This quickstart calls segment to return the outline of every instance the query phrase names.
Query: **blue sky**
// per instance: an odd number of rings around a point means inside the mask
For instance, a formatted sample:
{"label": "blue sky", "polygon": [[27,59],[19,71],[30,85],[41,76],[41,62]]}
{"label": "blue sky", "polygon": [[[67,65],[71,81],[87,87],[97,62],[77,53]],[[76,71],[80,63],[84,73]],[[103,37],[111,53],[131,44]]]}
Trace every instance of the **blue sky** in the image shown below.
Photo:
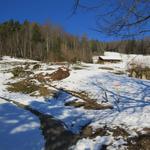
{"label": "blue sky", "polygon": [[47,21],[49,19],[52,23],[61,25],[65,30],[66,31],[71,33],[75,35],[82,35],[82,34],[86,33],[89,38],[97,39],[102,40],[110,40],[110,38],[91,30],[91,28],[94,28],[95,18],[93,17],[95,16],[90,13],[83,13],[79,12],[75,15],[70,18],[69,18],[73,4],[73,0],[0,0],[0,22],[3,22],[10,19],[15,19],[21,21],[21,22],[27,19],[34,22],[43,23]]}

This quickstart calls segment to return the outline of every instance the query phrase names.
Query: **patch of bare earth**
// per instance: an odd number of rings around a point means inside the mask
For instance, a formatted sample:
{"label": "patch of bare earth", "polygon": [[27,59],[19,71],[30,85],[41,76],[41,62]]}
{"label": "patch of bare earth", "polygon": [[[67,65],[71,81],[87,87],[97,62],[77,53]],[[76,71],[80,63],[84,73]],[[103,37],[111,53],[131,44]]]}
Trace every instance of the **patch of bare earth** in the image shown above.
{"label": "patch of bare earth", "polygon": [[[25,94],[30,94],[32,96],[42,96],[46,97],[49,96],[53,96],[56,92],[56,91],[49,89],[48,86],[51,81],[60,80],[61,80],[69,76],[70,74],[68,69],[64,67],[60,67],[59,69],[54,72],[50,74],[43,75],[42,73],[37,74],[32,77],[26,76],[26,79],[21,80],[14,83],[8,83],[8,91],[15,92],[21,92]],[[13,72],[14,77],[16,77],[21,78],[23,73],[24,76],[22,77],[25,77],[26,73],[22,67],[16,67],[15,69],[14,67],[12,74]],[[36,81],[40,82],[37,85]],[[39,67],[40,66],[36,66],[35,68]]]}
{"label": "patch of bare earth", "polygon": [[[125,129],[117,126],[112,128],[105,126],[94,130],[91,126],[86,126],[82,131],[81,135],[82,135],[83,138],[87,138],[87,137],[91,139],[93,139],[98,136],[107,136],[112,135],[116,141],[117,140],[118,140],[121,136],[126,143],[122,144],[126,147],[127,150],[150,150],[150,136],[149,132],[150,130],[149,128],[145,129],[147,130],[143,129],[144,133],[138,133],[137,131],[137,136],[134,136],[134,137],[129,134]],[[106,150],[107,150],[107,146],[111,146],[109,145],[105,145]]]}
{"label": "patch of bare earth", "polygon": [[110,109],[114,108],[110,105],[105,105],[96,103],[98,102],[88,100],[84,101],[83,99],[84,102],[73,101],[65,103],[66,106],[83,107],[84,107],[84,109],[99,110],[106,109]]}
{"label": "patch of bare earth", "polygon": [[58,70],[49,75],[51,79],[51,80],[56,81],[57,80],[61,80],[66,78],[70,76],[69,69],[65,67],[59,67]]}
{"label": "patch of bare earth", "polygon": [[13,68],[11,71],[12,75],[13,73],[13,78],[20,78],[29,77],[32,73],[33,75],[33,72],[25,70],[27,68],[25,67],[26,68],[20,66]]}
{"label": "patch of bare earth", "polygon": [[83,137],[95,138],[97,136],[106,136],[110,135],[110,132],[114,137],[118,137],[121,136],[125,138],[126,138],[130,135],[129,134],[126,130],[122,128],[117,126],[118,127],[111,128],[106,126],[99,128],[98,128],[94,130],[93,129],[91,126],[88,126],[84,128],[82,132]]}
{"label": "patch of bare earth", "polygon": [[15,83],[8,83],[8,86],[7,90],[13,92],[20,92],[26,94],[30,94],[30,96],[44,96],[42,97],[53,96],[55,93],[55,91],[50,89],[43,84],[36,84],[36,82],[31,79],[25,79],[20,81],[19,81]]}
{"label": "patch of bare earth", "polygon": [[128,144],[127,143],[128,150],[150,150],[150,134],[140,134],[142,135],[138,135],[137,137],[128,138],[127,140]]}
{"label": "patch of bare earth", "polygon": [[46,83],[48,81],[49,82],[53,81],[62,80],[70,76],[69,69],[65,67],[59,67],[57,70],[50,74],[48,74],[48,73],[44,75],[41,73],[34,75],[33,78],[39,80],[37,81],[42,82]]}
{"label": "patch of bare earth", "polygon": [[67,106],[82,107],[84,107],[84,109],[101,110],[104,109],[113,109],[113,106],[110,104],[100,104],[96,102],[96,101],[89,98],[88,96],[89,95],[84,92],[81,92],[69,91],[71,94],[80,98],[84,101],[83,102],[77,101],[79,100],[71,101],[64,104]]}

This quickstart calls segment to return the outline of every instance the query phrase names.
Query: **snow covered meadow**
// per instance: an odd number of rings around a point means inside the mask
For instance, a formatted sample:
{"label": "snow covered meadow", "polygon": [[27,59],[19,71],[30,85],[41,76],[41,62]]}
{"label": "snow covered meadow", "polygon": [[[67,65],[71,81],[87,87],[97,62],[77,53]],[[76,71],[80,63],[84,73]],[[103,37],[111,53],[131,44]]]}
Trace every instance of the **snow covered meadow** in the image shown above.
{"label": "snow covered meadow", "polygon": [[[109,150],[139,149],[141,147],[136,144],[138,137],[145,135],[147,136],[150,132],[150,81],[129,77],[128,76],[127,69],[132,62],[143,66],[150,67],[150,56],[118,54],[109,52],[105,54],[114,57],[117,55],[121,55],[122,62],[105,64],[91,64],[85,63],[68,65],[64,64],[63,65],[50,63],[42,63],[37,61],[18,59],[8,57],[4,57],[0,62],[0,97],[7,98],[25,105],[28,105],[33,108],[44,114],[50,115],[63,122],[65,128],[75,134],[81,134],[80,139],[69,149],[80,150],[97,150],[107,148]],[[23,67],[25,75],[14,77],[12,71],[16,67]],[[16,85],[23,84],[27,87],[30,86],[29,81],[32,82],[32,89],[24,92],[16,89]],[[144,145],[148,150],[150,145],[150,139],[148,136],[146,145]],[[58,76],[58,70],[62,71]],[[68,74],[62,75],[62,74],[68,71]],[[38,67],[33,67],[38,64]]]}

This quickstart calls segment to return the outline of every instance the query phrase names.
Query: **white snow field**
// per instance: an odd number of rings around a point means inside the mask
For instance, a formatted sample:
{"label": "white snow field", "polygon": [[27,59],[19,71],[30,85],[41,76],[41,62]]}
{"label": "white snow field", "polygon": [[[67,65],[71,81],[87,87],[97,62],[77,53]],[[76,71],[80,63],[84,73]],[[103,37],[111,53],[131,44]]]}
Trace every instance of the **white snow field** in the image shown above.
{"label": "white snow field", "polygon": [[38,118],[33,115],[33,114],[29,112],[19,108],[16,106],[5,101],[1,99],[0,100],[0,149],[3,150],[28,150],[42,150],[44,147],[44,139],[41,132],[40,128],[40,124]]}
{"label": "white snow field", "polygon": [[[141,61],[143,66],[147,66],[150,67],[150,56],[134,55],[130,55],[120,54],[123,61],[119,63],[111,64],[92,64],[82,63],[79,65],[70,65],[70,76],[62,80],[58,81],[54,81],[49,84],[57,88],[57,97],[41,97],[31,96],[27,94],[20,93],[16,93],[7,91],[7,87],[6,83],[10,82],[14,82],[19,79],[11,79],[12,75],[8,70],[13,67],[11,63],[19,60],[7,57],[0,61],[0,96],[14,100],[26,105],[29,105],[35,109],[43,113],[51,115],[60,120],[63,121],[67,128],[68,129],[75,133],[79,133],[81,131],[82,127],[88,124],[94,130],[106,126],[113,128],[114,127],[120,127],[126,130],[131,136],[135,136],[137,132],[143,132],[143,129],[150,128],[150,80],[144,80],[128,77],[127,74],[119,75],[114,74],[114,72],[119,71],[126,72],[127,67],[133,60],[139,63]],[[108,149],[113,150],[122,150],[126,148],[124,145],[127,142],[121,137],[117,140],[111,135],[106,136],[98,136],[92,139],[87,137],[80,140],[71,148],[77,150],[98,150],[102,148],[102,145],[111,145],[106,148]],[[113,109],[96,110],[90,109],[84,109],[84,107],[80,107],[76,108],[72,106],[65,106],[66,102],[77,100],[82,102],[83,100],[66,92],[59,90],[63,88],[67,91],[83,92],[87,93],[89,98],[96,102],[100,104],[111,104],[113,107]],[[45,74],[54,72],[60,65],[53,65],[41,63],[41,68],[32,72],[36,73],[34,74],[41,73]],[[110,52],[107,52],[107,55],[111,55],[113,57],[114,54]],[[28,62],[28,60],[22,60],[22,62]],[[102,102],[106,100],[106,94],[108,102]],[[76,67],[80,67],[80,69],[73,69]],[[46,68],[53,68],[50,70]],[[109,67],[113,70],[107,69]],[[48,87],[51,89],[53,87]]]}

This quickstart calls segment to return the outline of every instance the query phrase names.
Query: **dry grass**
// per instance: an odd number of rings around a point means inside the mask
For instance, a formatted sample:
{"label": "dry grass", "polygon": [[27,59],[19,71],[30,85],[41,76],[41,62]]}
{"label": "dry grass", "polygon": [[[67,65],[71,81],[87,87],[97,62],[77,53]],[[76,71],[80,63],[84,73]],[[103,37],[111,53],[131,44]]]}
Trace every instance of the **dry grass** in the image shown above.
{"label": "dry grass", "polygon": [[127,149],[130,150],[150,150],[150,134],[145,134],[141,135],[138,135],[140,136],[128,138],[127,143]]}
{"label": "dry grass", "polygon": [[127,138],[129,135],[129,133],[122,128],[117,126],[116,128],[111,128],[106,126],[99,128],[95,129],[97,130],[92,130],[94,129],[90,126],[86,126],[82,131],[82,136],[84,137],[95,138],[97,136],[106,136],[110,135],[110,132],[114,137],[118,138],[117,137],[121,136],[125,138]]}
{"label": "dry grass", "polygon": [[25,79],[24,80],[16,82],[17,83],[9,83],[9,85],[7,89],[8,91],[15,92],[21,92],[25,94],[29,94],[38,90],[39,88],[39,86],[38,86],[33,82],[31,80]]}
{"label": "dry grass", "polygon": [[130,77],[134,77],[137,78],[150,80],[150,68],[148,67],[143,68],[139,66],[133,66],[132,68],[128,69],[129,75]]}
{"label": "dry grass", "polygon": [[[42,97],[52,96],[56,93],[54,92],[56,91],[48,89],[45,85],[44,87],[44,84],[37,85],[31,78],[27,78],[29,79],[25,79],[21,81],[15,82],[17,83],[11,83],[7,84],[9,85],[7,89],[8,91],[13,92],[20,92],[26,94],[30,94],[30,96],[44,96]],[[36,93],[37,91],[38,93],[38,94]]]}
{"label": "dry grass", "polygon": [[113,109],[112,105],[107,105],[99,104],[95,101],[91,100],[84,100],[84,102],[73,101],[65,103],[66,106],[72,106],[77,108],[78,107],[83,107],[84,109],[93,110],[98,110],[109,109]]}
{"label": "dry grass", "polygon": [[89,137],[90,138],[95,138],[97,136],[103,136],[108,135],[107,132],[107,131],[104,126],[104,128],[99,128],[94,131],[91,126],[88,126],[86,127],[82,130],[82,136],[85,138]]}
{"label": "dry grass", "polygon": [[22,67],[16,67],[12,69],[11,72],[12,73],[14,78],[20,77],[19,78],[27,77],[32,74],[34,73],[30,71],[24,71],[26,70]]}
{"label": "dry grass", "polygon": [[39,91],[39,96],[50,97],[50,96],[54,97],[56,93],[56,90],[53,90],[49,89],[43,85],[44,86],[40,86]]}
{"label": "dry grass", "polygon": [[78,102],[77,100],[69,102],[68,102],[64,105],[69,106],[80,107],[84,107],[84,109],[100,110],[105,109],[113,109],[113,106],[109,104],[109,105],[100,104],[96,102],[96,101],[89,98],[87,93],[84,91],[80,92],[72,91],[67,91],[73,95],[78,97],[82,99],[84,102]]}
{"label": "dry grass", "polygon": [[46,83],[46,81],[50,81],[50,78],[47,78],[46,80],[47,75],[42,75],[44,74],[40,73],[35,75],[34,74],[33,79],[35,79],[41,83]]}
{"label": "dry grass", "polygon": [[70,69],[59,67],[61,68],[57,68],[59,69],[50,74],[46,73],[48,74],[44,75],[41,73],[34,75],[34,77],[33,78],[38,80],[39,82],[46,83],[48,81],[49,82],[59,80],[65,79],[66,78],[70,75],[69,70]]}
{"label": "dry grass", "polygon": [[[123,138],[127,143],[125,145],[127,148],[127,150],[150,150],[150,135],[148,131],[147,133],[143,134],[138,133],[137,132],[138,136],[130,136],[130,134],[123,128],[116,126],[118,127],[112,128],[105,126],[101,128],[99,128],[95,130],[93,130],[91,126],[86,126],[82,131],[81,135],[82,135],[83,138],[87,138],[87,137],[92,139],[98,136],[105,136],[112,135],[116,140],[120,137],[124,137]],[[148,129],[146,129],[146,131],[148,130],[149,131],[149,127]],[[144,128],[143,130],[145,130]],[[107,146],[106,147],[107,149]]]}
{"label": "dry grass", "polygon": [[70,76],[69,69],[64,67],[59,67],[58,70],[49,75],[50,77],[53,81],[60,80],[64,79]]}
{"label": "dry grass", "polygon": [[[49,96],[53,96],[55,93],[55,91],[49,89],[44,85],[47,85],[47,82],[50,82],[54,80],[61,80],[69,76],[69,70],[65,68],[60,68],[51,74],[48,74],[44,75],[41,73],[37,74],[32,77],[30,77],[25,74],[29,73],[26,71],[25,72],[23,67],[15,67],[12,72],[15,78],[16,77],[20,78],[22,77],[26,77],[26,79],[24,79],[15,83],[8,83],[8,91],[15,92],[20,92],[26,94],[30,94],[32,96],[45,96],[43,97]],[[35,80],[39,81],[40,83],[41,84],[36,84]]]}

